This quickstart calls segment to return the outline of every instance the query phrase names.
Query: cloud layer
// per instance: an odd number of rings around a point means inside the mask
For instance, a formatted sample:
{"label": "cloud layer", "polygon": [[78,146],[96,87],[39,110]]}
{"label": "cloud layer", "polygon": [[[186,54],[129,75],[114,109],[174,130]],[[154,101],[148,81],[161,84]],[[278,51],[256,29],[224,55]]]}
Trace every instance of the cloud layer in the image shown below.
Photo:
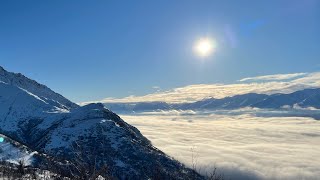
{"label": "cloud layer", "polygon": [[128,115],[120,116],[125,120],[139,129],[146,137],[150,139],[155,146],[177,159],[189,165],[192,164],[192,153],[191,148],[194,148],[194,154],[197,158],[197,166],[206,172],[206,167],[216,165],[220,172],[224,173],[227,178],[236,179],[317,179],[320,175],[320,161],[316,157],[320,157],[320,122],[311,118],[301,117],[257,117],[249,113],[240,114],[232,113],[234,115],[206,113],[205,114],[194,112],[171,111],[157,113],[139,114],[134,116]]}
{"label": "cloud layer", "polygon": [[170,90],[166,91],[160,91],[150,94],[142,96],[130,96],[123,98],[118,99],[114,98],[107,98],[103,100],[99,101],[104,103],[119,102],[141,102],[164,101],[170,103],[192,102],[204,99],[209,97],[220,98],[242,94],[249,93],[262,93],[266,94],[281,93],[291,93],[295,91],[305,89],[305,88],[320,87],[320,71],[315,73],[306,73],[284,74],[272,75],[255,77],[245,78],[241,80],[235,84],[203,84],[191,85]]}

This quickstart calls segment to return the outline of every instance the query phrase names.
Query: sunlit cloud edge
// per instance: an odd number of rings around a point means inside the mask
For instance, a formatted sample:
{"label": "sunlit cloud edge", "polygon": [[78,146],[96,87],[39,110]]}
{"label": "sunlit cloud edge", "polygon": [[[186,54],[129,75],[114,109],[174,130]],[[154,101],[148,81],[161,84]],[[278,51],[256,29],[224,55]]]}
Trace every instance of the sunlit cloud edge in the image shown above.
{"label": "sunlit cloud edge", "polygon": [[249,93],[271,94],[280,93],[291,93],[300,90],[308,88],[320,88],[320,72],[313,72],[311,73],[303,73],[281,74],[270,75],[253,77],[244,78],[239,80],[233,84],[197,84],[180,87],[165,91],[158,91],[147,95],[139,96],[132,95],[122,98],[114,98],[110,97],[100,100],[96,101],[84,102],[78,104],[83,105],[90,103],[95,103],[99,102],[104,103],[123,103],[146,102],[150,102],[161,101],[169,103],[178,103],[193,102],[201,100],[209,97],[220,98],[237,95]]}

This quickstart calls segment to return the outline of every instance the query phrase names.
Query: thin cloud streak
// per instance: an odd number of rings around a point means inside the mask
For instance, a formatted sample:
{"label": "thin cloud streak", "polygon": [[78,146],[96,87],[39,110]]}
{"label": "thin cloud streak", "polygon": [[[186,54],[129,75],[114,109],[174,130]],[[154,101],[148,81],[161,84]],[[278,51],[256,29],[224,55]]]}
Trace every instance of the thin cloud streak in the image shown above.
{"label": "thin cloud streak", "polygon": [[306,73],[296,73],[292,74],[280,74],[270,75],[262,76],[252,77],[244,78],[238,81],[241,81],[239,82],[256,81],[280,81],[292,79],[300,77],[305,76],[308,74]]}

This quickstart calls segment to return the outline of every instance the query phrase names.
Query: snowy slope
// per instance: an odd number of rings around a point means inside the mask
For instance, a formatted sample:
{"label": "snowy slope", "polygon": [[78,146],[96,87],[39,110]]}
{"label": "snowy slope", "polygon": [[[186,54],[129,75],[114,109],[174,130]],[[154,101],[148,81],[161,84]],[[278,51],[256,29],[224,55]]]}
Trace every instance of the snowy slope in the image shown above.
{"label": "snowy slope", "polygon": [[26,147],[1,134],[0,133],[0,137],[5,139],[4,140],[3,142],[0,142],[0,161],[6,161],[15,164],[19,164],[19,161],[23,161],[25,164],[26,165],[31,165],[34,160],[33,155],[37,154],[37,152],[34,152],[30,150],[30,149]]}
{"label": "snowy slope", "polygon": [[1,82],[0,83],[0,106],[1,104],[0,113],[0,124],[1,122],[0,131],[2,133],[8,133],[8,135],[15,138],[21,142],[25,143],[27,139],[25,138],[26,136],[25,131],[28,127],[41,121],[50,114],[63,113],[69,112],[67,111],[69,110],[55,106],[43,100],[37,96],[27,91],[17,87]]}
{"label": "snowy slope", "polygon": [[53,105],[58,106],[61,108],[71,109],[76,108],[79,106],[72,102],[60,95],[60,94],[56,93],[49,88],[44,85],[40,84],[37,82],[28,78],[23,75],[19,73],[12,73],[7,71],[2,67],[0,65],[0,81],[1,81],[10,85],[18,87],[27,91],[35,95]]}

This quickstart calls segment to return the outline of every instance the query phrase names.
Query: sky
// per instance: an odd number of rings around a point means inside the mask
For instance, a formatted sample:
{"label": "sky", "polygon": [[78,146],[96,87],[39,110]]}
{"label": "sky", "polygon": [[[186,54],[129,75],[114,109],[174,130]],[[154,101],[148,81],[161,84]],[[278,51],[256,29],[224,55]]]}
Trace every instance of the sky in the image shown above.
{"label": "sky", "polygon": [[[186,87],[201,84],[223,84],[238,83],[242,80],[251,77],[279,74],[314,73],[320,71],[320,0],[288,0],[254,1],[247,0],[233,1],[213,1],[197,0],[173,1],[169,0],[153,1],[142,0],[132,1],[109,1],[61,0],[49,1],[37,0],[31,1],[11,0],[0,2],[0,65],[9,71],[19,72],[44,84],[75,102],[80,102],[100,100],[108,97],[119,98],[127,97],[131,95],[141,96],[159,91],[166,91],[181,87]],[[209,57],[201,58],[193,52],[193,45],[199,38],[210,37],[216,41],[217,47],[214,54]]]}

